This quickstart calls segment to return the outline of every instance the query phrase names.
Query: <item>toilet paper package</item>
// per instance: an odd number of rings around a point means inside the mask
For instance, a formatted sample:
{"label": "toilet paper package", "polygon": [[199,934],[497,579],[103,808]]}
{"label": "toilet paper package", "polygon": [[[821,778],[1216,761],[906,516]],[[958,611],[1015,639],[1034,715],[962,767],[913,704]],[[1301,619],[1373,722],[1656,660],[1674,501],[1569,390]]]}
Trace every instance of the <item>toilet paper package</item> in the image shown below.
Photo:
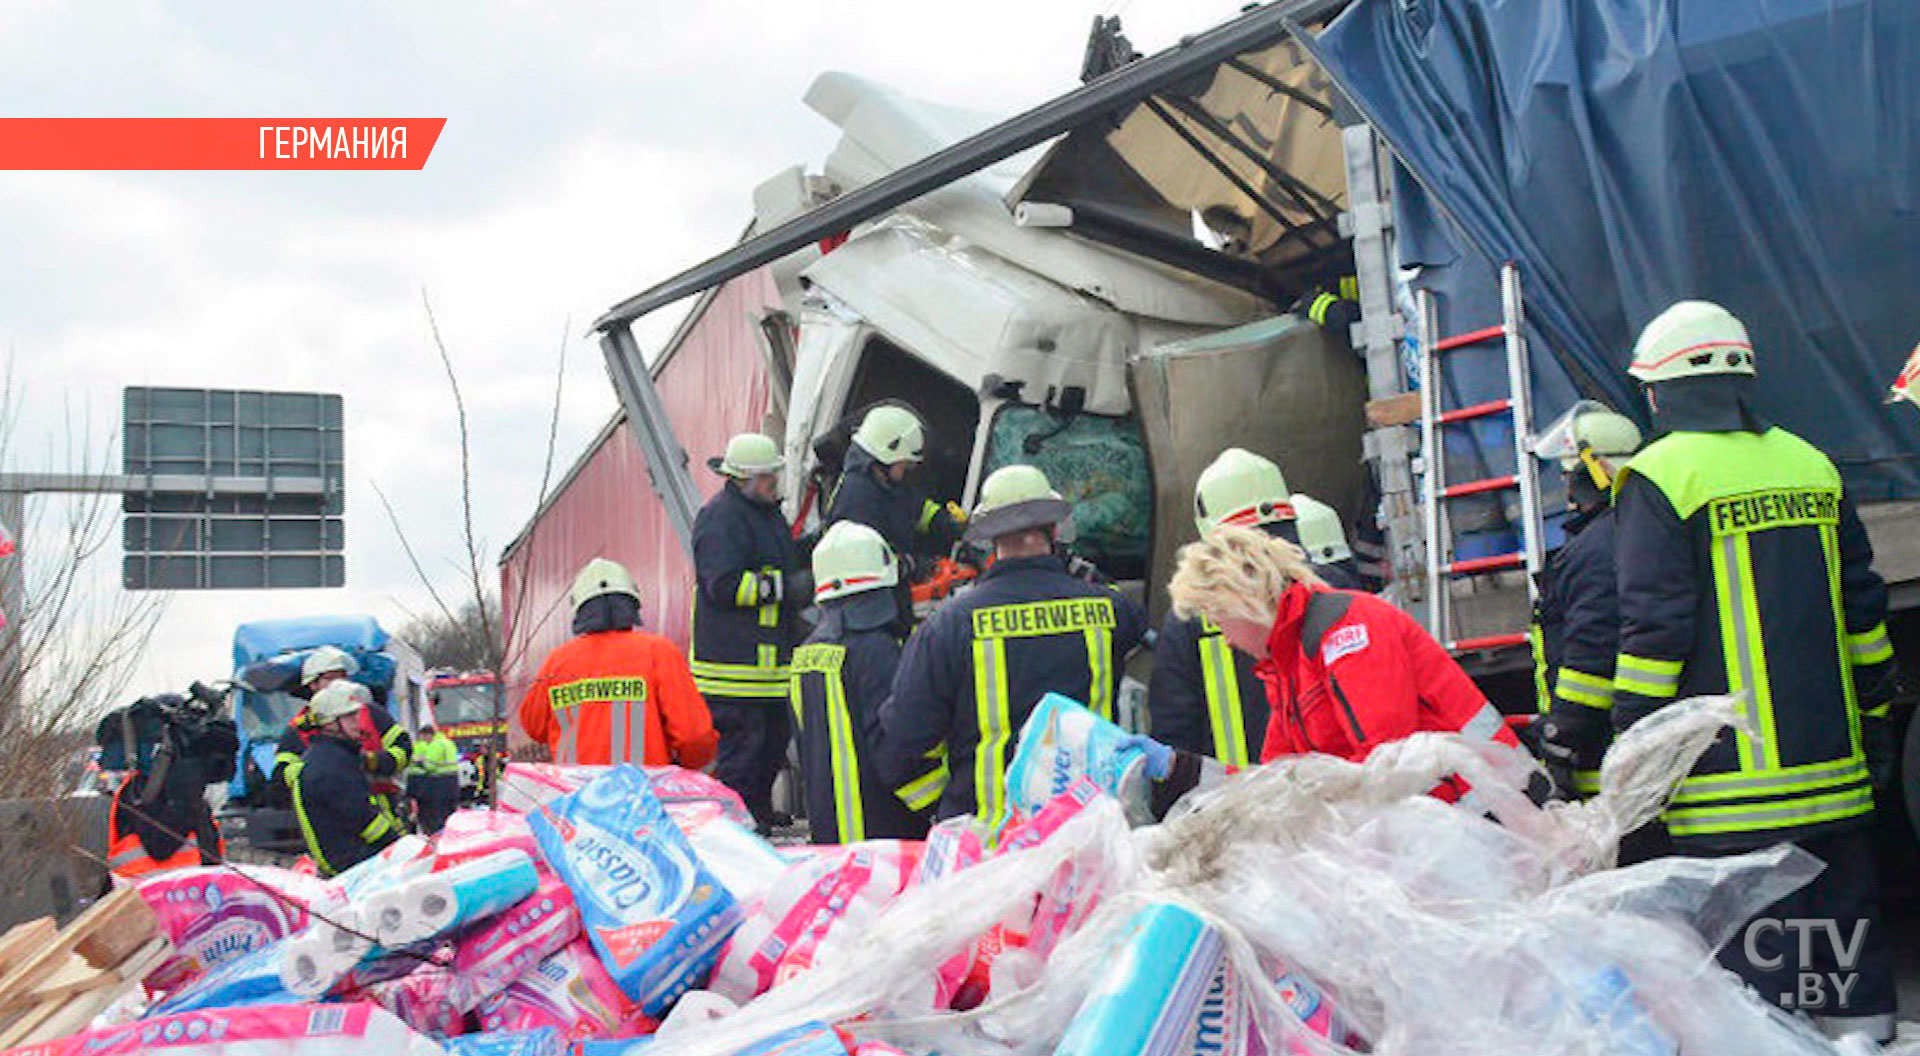
{"label": "toilet paper package", "polygon": [[546,877],[531,896],[461,938],[454,954],[454,986],[451,998],[456,1007],[467,1012],[582,936],[580,918],[571,890],[555,877]]}
{"label": "toilet paper package", "polygon": [[174,953],[148,976],[145,983],[150,994],[170,993],[211,971],[300,931],[308,925],[307,904],[326,898],[324,883],[285,869],[261,866],[194,867],[160,874],[142,882],[138,893],[154,912],[162,931],[171,941]]}
{"label": "toilet paper package", "polygon": [[1060,694],[1049,694],[1041,700],[1022,727],[1017,749],[1006,774],[1007,803],[1015,815],[1033,815],[1082,777],[1119,801],[1134,824],[1151,821],[1150,782],[1142,739]]}
{"label": "toilet paper package", "polygon": [[477,1015],[481,1028],[486,1032],[552,1028],[571,1041],[643,1032],[649,1024],[642,1021],[637,1009],[609,975],[591,944],[583,939],[570,944],[479,1006]]}
{"label": "toilet paper package", "polygon": [[668,816],[642,772],[628,765],[612,768],[568,796],[551,802],[530,819],[546,863],[573,890],[587,936],[621,989],[649,1016],[661,1016],[676,998],[705,978],[740,918],[739,903],[699,860],[690,842]]}
{"label": "toilet paper package", "polygon": [[516,849],[504,849],[441,871],[410,878],[368,897],[363,918],[372,921],[379,943],[391,948],[433,938],[495,915],[533,894],[540,881],[531,855]]}

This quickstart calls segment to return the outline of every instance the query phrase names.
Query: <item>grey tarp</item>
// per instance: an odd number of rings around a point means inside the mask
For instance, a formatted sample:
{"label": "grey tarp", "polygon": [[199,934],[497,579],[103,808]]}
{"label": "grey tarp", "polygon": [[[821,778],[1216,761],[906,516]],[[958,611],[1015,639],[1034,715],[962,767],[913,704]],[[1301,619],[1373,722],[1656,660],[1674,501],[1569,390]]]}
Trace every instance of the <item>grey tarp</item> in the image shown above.
{"label": "grey tarp", "polygon": [[[1549,350],[1581,390],[1636,413],[1642,411],[1624,367],[1638,328],[1669,303],[1686,297],[1718,300],[1746,320],[1757,344],[1766,409],[1834,457],[1859,500],[1920,498],[1920,416],[1881,399],[1920,332],[1920,3],[1893,0],[1357,0],[1317,41],[1314,49],[1411,170],[1420,187],[1400,179],[1397,209],[1404,260],[1434,265],[1422,279],[1459,306],[1491,303],[1491,259],[1522,261],[1537,350]],[[1540,420],[1557,413],[1568,394],[1546,370]],[[1487,323],[1457,310],[1448,330]]]}

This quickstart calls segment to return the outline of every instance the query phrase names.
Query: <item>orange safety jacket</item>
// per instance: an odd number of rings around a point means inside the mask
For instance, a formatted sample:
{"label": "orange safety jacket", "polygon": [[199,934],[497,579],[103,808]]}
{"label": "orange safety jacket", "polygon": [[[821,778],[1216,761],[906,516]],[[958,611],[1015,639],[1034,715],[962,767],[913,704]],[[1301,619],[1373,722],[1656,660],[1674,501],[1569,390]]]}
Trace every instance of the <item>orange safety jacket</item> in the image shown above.
{"label": "orange safety jacket", "polygon": [[[186,833],[184,841],[176,852],[163,859],[156,859],[149,854],[139,836],[121,829],[119,815],[121,802],[133,780],[130,773],[111,800],[108,823],[108,868],[113,875],[131,880],[156,873],[201,866],[201,860],[196,837],[192,832]],[[222,838],[218,847],[219,855],[224,858],[226,848]]]}
{"label": "orange safety jacket", "polygon": [[520,723],[530,737],[549,746],[555,762],[564,765],[600,765],[625,762],[640,765],[677,765],[694,770],[712,762],[719,741],[707,706],[695,684],[685,655],[665,637],[637,630],[616,630],[580,635],[553,650],[542,665],[519,708]]}

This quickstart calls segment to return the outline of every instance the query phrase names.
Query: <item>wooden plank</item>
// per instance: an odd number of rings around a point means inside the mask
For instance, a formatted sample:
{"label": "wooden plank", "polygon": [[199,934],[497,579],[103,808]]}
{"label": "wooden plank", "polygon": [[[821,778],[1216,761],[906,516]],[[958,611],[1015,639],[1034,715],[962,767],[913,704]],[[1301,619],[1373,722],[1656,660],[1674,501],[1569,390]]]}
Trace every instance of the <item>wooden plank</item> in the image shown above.
{"label": "wooden plank", "polygon": [[77,953],[95,968],[104,970],[124,962],[152,940],[159,929],[156,916],[133,887],[118,888],[96,903],[52,940],[0,977],[0,1009],[22,1005],[36,989],[62,969],[69,957]]}
{"label": "wooden plank", "polygon": [[1366,419],[1371,428],[1384,428],[1414,424],[1421,419],[1421,397],[1417,391],[1369,401],[1366,406]]}
{"label": "wooden plank", "polygon": [[24,999],[35,1005],[51,1001],[58,1001],[100,985],[107,973],[76,955],[70,955],[68,961],[50,977],[38,985]]}
{"label": "wooden plank", "polygon": [[164,936],[150,940],[119,966],[105,971],[95,971],[93,987],[59,1000],[48,1001],[0,1036],[0,1048],[50,1041],[84,1031],[98,1017],[162,963],[172,952],[171,944]]}
{"label": "wooden plank", "polygon": [[16,926],[0,937],[0,974],[3,974],[24,959],[52,941],[57,934],[57,926],[51,917],[42,917]]}

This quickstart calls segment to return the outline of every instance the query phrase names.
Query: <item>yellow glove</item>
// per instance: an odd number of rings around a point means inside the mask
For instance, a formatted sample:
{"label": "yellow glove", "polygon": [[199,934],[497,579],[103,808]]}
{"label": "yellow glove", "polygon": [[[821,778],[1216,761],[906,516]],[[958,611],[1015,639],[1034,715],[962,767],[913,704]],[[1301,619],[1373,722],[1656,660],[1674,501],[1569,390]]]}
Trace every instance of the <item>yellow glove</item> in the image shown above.
{"label": "yellow glove", "polygon": [[969,519],[969,513],[956,502],[950,501],[946,505],[946,512],[950,519],[957,525],[965,525]]}

